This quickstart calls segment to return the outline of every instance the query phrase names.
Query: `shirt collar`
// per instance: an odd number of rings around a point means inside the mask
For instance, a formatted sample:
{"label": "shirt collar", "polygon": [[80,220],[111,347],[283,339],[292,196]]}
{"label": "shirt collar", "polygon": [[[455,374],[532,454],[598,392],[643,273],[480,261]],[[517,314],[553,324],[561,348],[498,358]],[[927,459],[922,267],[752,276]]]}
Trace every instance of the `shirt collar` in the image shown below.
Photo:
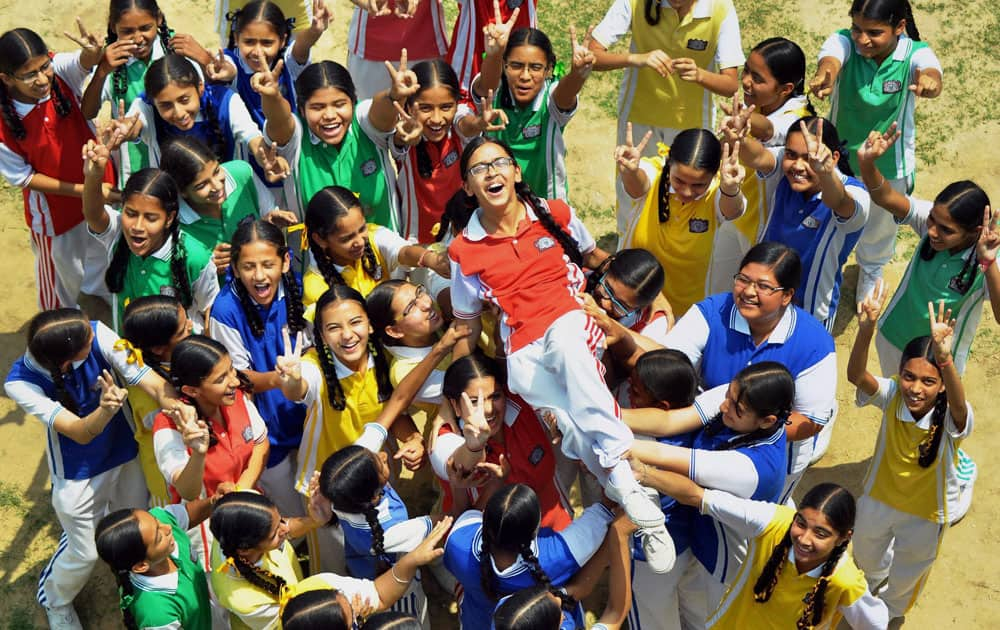
{"label": "shirt collar", "polygon": [[[480,241],[488,236],[480,221],[481,208],[477,208],[473,213],[466,227],[464,234],[467,239],[476,242]],[[527,218],[532,222],[536,221],[537,217],[529,203],[524,203],[527,213]]]}
{"label": "shirt collar", "polygon": [[[201,215],[191,207],[187,201],[182,196],[179,200],[179,208],[178,217],[182,225],[189,225],[195,223],[203,218]],[[235,191],[236,183],[232,176],[223,164],[219,166],[223,171],[225,177],[224,182],[225,191],[228,198]],[[225,220],[225,207],[223,209],[222,219]]]}
{"label": "shirt collar", "polygon": [[[35,371],[43,375],[47,379],[51,381],[52,380],[48,369],[42,366],[40,362],[34,357],[29,350],[26,350],[24,356],[26,366]],[[86,359],[78,361],[72,361],[72,370],[76,370],[86,362]]]}
{"label": "shirt collar", "polygon": [[[546,98],[550,81],[547,79],[530,105],[530,109],[533,113],[539,111],[542,107]],[[512,91],[508,85],[507,89],[512,103],[515,102]]]}
{"label": "shirt collar", "polygon": [[51,94],[43,99],[42,99],[35,103],[25,103],[12,98],[10,99],[14,105],[15,111],[19,117],[24,118],[34,110],[37,106],[50,100]]}
{"label": "shirt collar", "polygon": [[171,258],[171,254],[173,246],[173,236],[168,236],[160,248],[150,254],[150,256],[162,261],[169,261]]}
{"label": "shirt collar", "polygon": [[691,15],[693,19],[703,19],[711,17],[712,11],[712,4],[711,0],[697,0],[691,10]]}
{"label": "shirt collar", "polygon": [[408,359],[421,360],[429,354],[433,348],[433,346],[414,347],[398,345],[400,346],[385,346],[385,349],[394,356],[401,359]]}
{"label": "shirt collar", "polygon": [[[770,334],[766,342],[782,344],[788,340],[794,330],[797,316],[796,308],[790,304],[785,311],[774,330]],[[729,325],[730,329],[748,336],[752,336],[748,323],[739,311],[734,302],[731,308]]]}
{"label": "shirt collar", "polygon": [[[165,591],[173,593],[177,590],[180,572],[179,567],[175,571],[155,576],[130,572],[130,577],[133,584],[141,590],[148,591]],[[176,564],[179,558],[177,545],[175,541],[169,555],[173,558]]]}
{"label": "shirt collar", "polygon": [[[355,374],[356,372],[342,363],[336,355],[331,350],[330,355],[334,361],[335,370],[338,380],[341,380]],[[368,354],[368,358],[367,369],[374,369],[374,358],[370,351]]]}
{"label": "shirt collar", "polygon": [[[825,563],[821,563],[821,564],[809,571],[804,574],[809,577],[818,579],[822,574]],[[794,568],[795,560],[794,547],[790,547],[787,558]]]}

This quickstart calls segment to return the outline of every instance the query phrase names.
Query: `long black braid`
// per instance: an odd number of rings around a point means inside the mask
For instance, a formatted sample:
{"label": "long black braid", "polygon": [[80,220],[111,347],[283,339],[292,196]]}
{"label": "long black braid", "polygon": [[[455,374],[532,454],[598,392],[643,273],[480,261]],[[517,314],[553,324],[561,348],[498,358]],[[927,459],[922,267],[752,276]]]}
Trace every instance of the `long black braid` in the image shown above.
{"label": "long black braid", "polygon": [[583,267],[583,256],[575,239],[557,223],[545,203],[533,192],[528,184],[522,181],[515,184],[515,191],[522,200],[530,204],[538,220],[546,230],[561,246],[564,252],[571,261],[578,266]]}
{"label": "long black braid", "polygon": [[768,560],[753,587],[754,599],[757,603],[766,603],[773,593],[792,544],[791,535],[791,527],[789,527],[779,544],[775,546]]}
{"label": "long black braid", "polygon": [[492,566],[492,555],[493,543],[489,528],[484,526],[481,531],[481,549],[479,562],[480,568],[480,581],[483,591],[490,600],[498,600],[496,588],[494,572]]}
{"label": "long black braid", "polygon": [[647,24],[651,26],[656,26],[660,22],[661,12],[660,0],[645,0],[644,5],[644,14]]}
{"label": "long black braid", "polygon": [[376,574],[381,574],[389,568],[389,564],[387,554],[384,547],[384,530],[378,518],[378,512],[376,504],[368,502],[364,508],[364,515],[371,531],[372,541],[371,552],[376,556]]}
{"label": "long black braid", "polygon": [[[329,186],[320,190],[312,197],[307,205],[304,221],[308,235],[309,247],[318,269],[329,287],[336,285],[347,285],[332,259],[327,253],[324,248],[317,240],[325,238],[337,231],[340,219],[355,210],[365,214],[357,197],[349,190],[340,186]],[[369,237],[364,240],[364,251],[361,261],[364,272],[372,279],[379,281],[383,278],[383,270],[378,263]]]}
{"label": "long black braid", "polygon": [[209,145],[219,161],[226,161],[233,157],[226,152],[226,142],[215,106],[209,96],[208,90],[206,88],[205,95],[202,99],[202,112],[204,119],[209,123],[210,134]]}
{"label": "long black braid", "polygon": [[549,577],[542,567],[529,542],[523,545],[519,553],[524,560],[533,578],[543,587],[560,600],[562,608],[567,611],[572,611],[578,604],[577,600],[564,591],[553,586]]}
{"label": "long black braid", "polygon": [[0,83],[0,115],[2,115],[4,124],[16,140],[24,140],[26,136],[26,132],[21,119],[17,114],[13,103],[5,84]]}
{"label": "long black braid", "polygon": [[122,604],[121,607],[124,627],[128,630],[138,630],[138,625],[132,613],[130,605],[125,605],[125,602],[130,602],[135,596],[134,587],[132,583],[130,570],[126,569],[122,570],[115,570],[114,573],[119,592],[119,597]]}
{"label": "long black braid", "polygon": [[78,414],[79,408],[76,401],[66,386],[65,375],[60,369],[54,367],[49,369],[49,373],[55,387],[56,395],[58,400],[62,406],[74,414]]}
{"label": "long black braid", "polygon": [[[41,56],[49,57],[49,49],[42,38],[32,30],[24,28],[18,28],[5,32],[0,39],[0,72],[12,76],[25,64],[33,58]],[[2,86],[0,93],[0,112],[6,125],[16,140],[25,140],[26,130],[14,107],[10,93],[6,86]],[[65,118],[72,110],[72,103],[60,87],[60,80],[51,68],[45,72],[51,74],[51,95],[58,117]]]}
{"label": "long black braid", "polygon": [[948,408],[947,393],[941,390],[936,397],[929,430],[918,446],[918,464],[923,468],[927,468],[934,464],[938,455],[944,431],[944,421]]}
{"label": "long black braid", "polygon": [[173,284],[180,302],[185,308],[189,308],[193,302],[193,293],[187,271],[186,251],[184,245],[182,235],[179,230],[179,221],[173,221],[170,228],[170,235],[172,243],[170,267]]}
{"label": "long black braid", "polygon": [[811,592],[806,595],[803,601],[805,605],[803,611],[796,624],[796,630],[812,630],[822,622],[825,605],[825,598],[831,578],[840,560],[847,548],[848,544],[846,541],[834,547],[823,566],[822,572]]}

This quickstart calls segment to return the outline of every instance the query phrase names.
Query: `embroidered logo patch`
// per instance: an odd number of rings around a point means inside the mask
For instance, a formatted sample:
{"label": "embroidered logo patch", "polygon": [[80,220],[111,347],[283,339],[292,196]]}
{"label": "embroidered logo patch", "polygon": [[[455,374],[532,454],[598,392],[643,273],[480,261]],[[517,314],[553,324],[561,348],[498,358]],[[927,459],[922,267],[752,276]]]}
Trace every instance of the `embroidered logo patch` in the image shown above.
{"label": "embroidered logo patch", "polygon": [[539,136],[541,132],[541,125],[531,125],[530,126],[524,127],[522,131],[522,136],[527,139],[528,138],[534,138]]}
{"label": "embroidered logo patch", "polygon": [[897,93],[901,91],[903,86],[901,81],[897,80],[886,80],[883,84],[882,91],[886,94],[892,94]]}
{"label": "embroidered logo patch", "polygon": [[446,167],[449,167],[456,162],[459,158],[457,151],[453,150],[445,155],[442,160],[442,164]]}
{"label": "embroidered logo patch", "polygon": [[707,40],[697,39],[689,39],[687,43],[687,48],[691,50],[700,51],[705,51],[707,48],[709,43]]}
{"label": "embroidered logo patch", "polygon": [[362,164],[360,168],[362,175],[367,177],[375,173],[377,169],[377,165],[375,159],[369,159]]}
{"label": "embroidered logo patch", "polygon": [[801,223],[802,226],[808,229],[817,229],[820,225],[820,220],[810,215],[805,218]]}
{"label": "embroidered logo patch", "polygon": [[535,241],[535,245],[539,252],[544,251],[556,245],[556,241],[552,238],[548,236],[544,236]]}
{"label": "embroidered logo patch", "polygon": [[544,449],[539,445],[534,448],[529,455],[529,462],[534,466],[538,465],[539,462],[543,459],[544,455]]}
{"label": "embroidered logo patch", "polygon": [[700,219],[694,218],[689,220],[689,232],[694,233],[706,233],[709,228],[709,221],[705,219]]}
{"label": "embroidered logo patch", "polygon": [[242,436],[245,442],[250,442],[253,438],[252,427],[248,426],[243,429]]}

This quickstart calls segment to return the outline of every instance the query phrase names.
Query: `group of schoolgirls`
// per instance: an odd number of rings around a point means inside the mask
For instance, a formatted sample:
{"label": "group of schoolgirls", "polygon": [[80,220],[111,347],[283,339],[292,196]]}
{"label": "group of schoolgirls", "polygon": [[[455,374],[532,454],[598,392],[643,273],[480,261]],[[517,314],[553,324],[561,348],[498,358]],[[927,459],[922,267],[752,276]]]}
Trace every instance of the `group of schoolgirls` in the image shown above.
{"label": "group of schoolgirls", "polygon": [[[977,470],[959,446],[973,425],[960,379],[987,295],[1000,322],[1000,235],[983,190],[970,181],[951,183],[932,203],[912,198],[915,99],[941,92],[941,65],[919,37],[906,0],[854,0],[850,27],[824,42],[816,75],[806,86],[806,56],[787,38],[768,38],[743,55],[738,21],[730,0],[617,1],[581,44],[572,28],[569,71],[560,70],[549,37],[534,28],[535,3],[462,1],[447,60],[438,3],[358,1],[351,23],[348,65],[309,59],[332,17],[323,1],[219,3],[225,46],[213,55],[190,36],[172,32],[155,0],[112,0],[105,42],[79,24],[79,52],[52,54],[37,33],[19,28],[0,36],[0,172],[24,190],[41,310],[28,327],[28,350],[7,376],[6,394],[46,424],[54,507],[64,533],[39,582],[38,597],[52,628],[82,628],[73,603],[100,556],[115,572],[126,627],[429,628],[421,565],[457,597],[462,628],[583,628],[581,600],[605,574],[610,587],[597,627],[828,627],[883,628],[897,623],[918,598],[947,527],[967,511]],[[616,161],[620,252],[601,251],[569,205],[563,136],[589,72],[624,68]],[[805,468],[823,453],[836,413],[833,331],[844,264],[854,248],[863,272],[857,292],[859,331],[847,370],[860,402],[885,410],[876,451],[859,501],[837,484],[819,484],[794,504],[790,497]],[[888,307],[880,269],[891,257],[896,225],[905,222],[923,239]],[[417,474],[426,458],[442,492],[438,504],[408,490],[400,465]],[[112,328],[74,309],[81,291],[111,301]],[[815,116],[805,88],[834,102],[829,120]],[[585,507],[577,516],[565,497],[579,479]],[[886,376],[866,372],[872,336]],[[108,101],[112,121],[97,128],[90,122]],[[631,29],[630,53],[607,51]],[[717,130],[712,95],[725,96]]]}

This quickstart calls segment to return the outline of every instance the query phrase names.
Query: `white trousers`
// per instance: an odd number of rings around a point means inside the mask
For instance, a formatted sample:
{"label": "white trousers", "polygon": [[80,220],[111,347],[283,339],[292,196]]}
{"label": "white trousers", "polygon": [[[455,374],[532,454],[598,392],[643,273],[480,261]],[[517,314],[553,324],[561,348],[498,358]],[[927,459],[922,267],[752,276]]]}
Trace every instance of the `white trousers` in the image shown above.
{"label": "white trousers", "polygon": [[80,291],[106,299],[111,298],[104,282],[104,274],[108,266],[109,254],[99,241],[87,233],[87,223],[83,222],[67,232],[51,237],[30,231],[32,248],[35,258],[35,276],[39,308],[44,311],[62,307],[76,307]]}
{"label": "white trousers", "polygon": [[705,597],[697,568],[700,564],[688,548],[678,556],[672,569],[665,574],[657,574],[650,570],[648,563],[641,560],[633,560],[633,588],[632,607],[629,613],[629,627],[644,630],[703,630],[707,618]]}
{"label": "white trousers", "polygon": [[79,480],[52,478],[52,502],[56,515],[63,530],[56,552],[40,576],[37,597],[43,607],[51,608],[71,604],[88,580],[98,558],[95,543],[95,531],[98,521],[112,511],[123,508],[147,508],[148,492],[138,458],[89,479]]}
{"label": "white trousers", "polygon": [[[882,267],[889,262],[893,254],[898,225],[891,213],[872,202],[869,217],[855,250],[855,256],[860,268],[858,284],[857,298],[859,302],[873,286],[876,279],[882,276]],[[886,184],[891,186],[896,191],[906,194],[909,184],[906,178],[887,180]]]}
{"label": "white trousers", "polygon": [[887,604],[891,618],[902,616],[912,607],[926,582],[932,565],[938,554],[940,544],[947,526],[899,511],[864,494],[858,499],[856,521],[853,539],[853,551],[856,564],[863,570],[871,590],[888,577],[887,586],[878,596]]}

